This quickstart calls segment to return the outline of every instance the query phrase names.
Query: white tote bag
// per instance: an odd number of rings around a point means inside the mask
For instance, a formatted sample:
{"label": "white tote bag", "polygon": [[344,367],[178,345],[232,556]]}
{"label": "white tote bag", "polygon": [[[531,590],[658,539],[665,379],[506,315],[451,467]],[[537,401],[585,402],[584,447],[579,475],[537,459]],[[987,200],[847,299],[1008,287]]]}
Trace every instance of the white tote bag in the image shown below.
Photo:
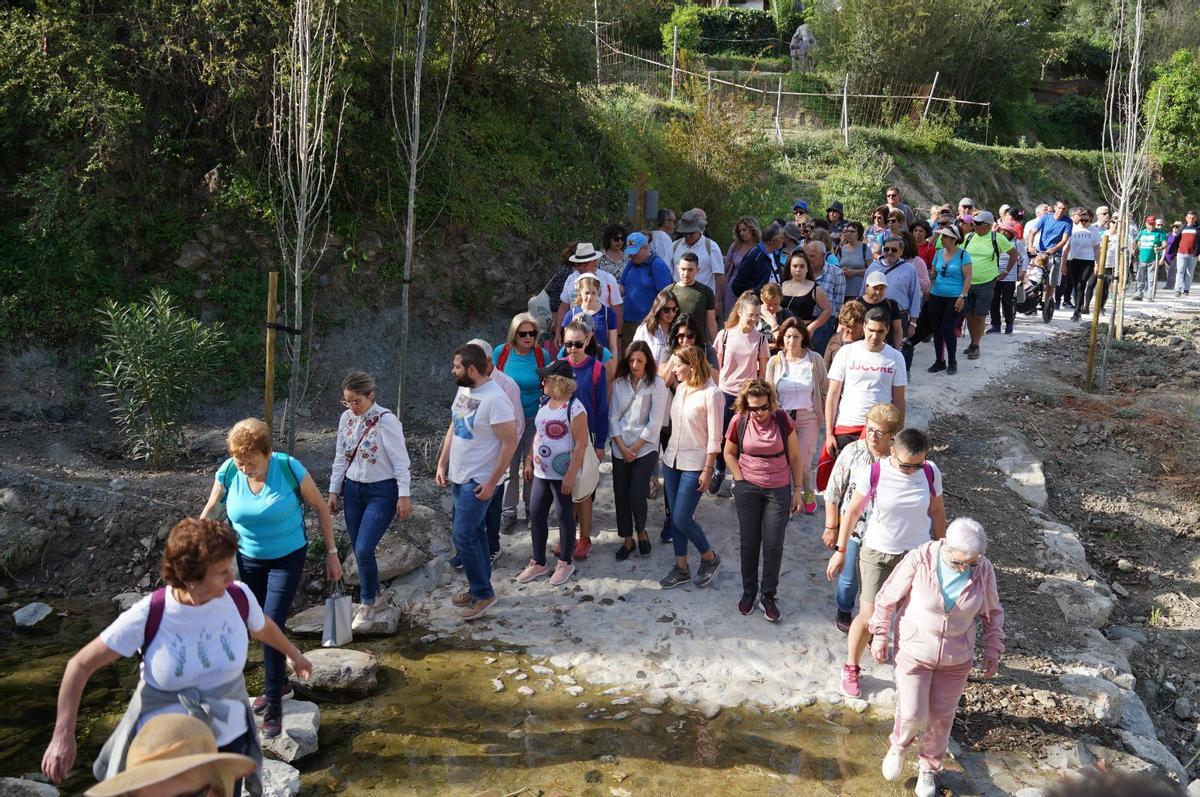
{"label": "white tote bag", "polygon": [[339,647],[352,641],[352,598],[344,592],[341,580],[330,585],[324,608],[324,622],[322,640],[322,647]]}
{"label": "white tote bag", "polygon": [[543,334],[552,333],[554,315],[551,310],[550,296],[543,290],[536,295],[530,298],[527,309],[528,313],[533,316]]}

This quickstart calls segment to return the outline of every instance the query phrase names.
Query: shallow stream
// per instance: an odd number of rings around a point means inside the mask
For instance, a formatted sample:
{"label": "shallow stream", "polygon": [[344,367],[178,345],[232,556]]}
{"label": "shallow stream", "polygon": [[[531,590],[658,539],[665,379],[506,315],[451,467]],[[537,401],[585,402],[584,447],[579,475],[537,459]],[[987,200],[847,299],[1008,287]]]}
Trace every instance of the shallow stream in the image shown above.
{"label": "shallow stream", "polygon": [[[749,708],[723,711],[708,720],[694,707],[669,703],[653,706],[641,700],[636,687],[608,693],[581,683],[582,695],[568,695],[569,673],[538,674],[523,651],[467,641],[421,643],[422,629],[404,629],[394,638],[362,644],[381,658],[380,690],[373,696],[351,703],[322,703],[321,751],[301,762],[303,794],[476,795],[482,792],[609,797],[708,793],[718,795],[909,795],[912,778],[893,784],[882,781],[878,768],[890,723],[858,716],[846,708],[822,706],[778,712]],[[66,659],[110,619],[108,608],[76,605],[51,635],[15,634],[10,620],[0,635],[4,653],[0,654],[0,774],[14,776],[36,771],[53,723],[57,688]],[[127,660],[92,677],[80,721],[80,765],[63,792],[78,793],[91,784],[86,766],[119,716],[136,675],[136,665]],[[262,673],[256,664],[248,674],[253,694]],[[494,691],[497,677],[506,685],[503,692]],[[517,694],[526,685],[534,695]]]}

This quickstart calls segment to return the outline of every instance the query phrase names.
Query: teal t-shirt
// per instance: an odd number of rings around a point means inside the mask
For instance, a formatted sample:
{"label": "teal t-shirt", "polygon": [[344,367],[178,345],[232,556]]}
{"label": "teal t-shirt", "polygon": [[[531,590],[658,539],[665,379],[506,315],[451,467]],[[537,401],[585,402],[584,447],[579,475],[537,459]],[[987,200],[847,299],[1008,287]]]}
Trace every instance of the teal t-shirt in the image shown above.
{"label": "teal t-shirt", "polygon": [[969,580],[971,573],[970,568],[960,572],[949,566],[940,554],[937,558],[938,564],[938,578],[943,598],[945,609],[948,613],[952,609],[961,593]]}
{"label": "teal t-shirt", "polygon": [[[501,370],[515,381],[520,390],[523,413],[526,419],[534,418],[538,411],[541,395],[541,379],[537,373],[537,356],[534,350],[525,355],[518,354],[515,349],[510,348],[510,352]],[[504,343],[495,347],[493,353],[493,362],[499,364],[504,347]],[[551,358],[547,355],[543,357],[543,362],[549,364]]]}
{"label": "teal t-shirt", "polygon": [[297,484],[302,483],[308,472],[297,459],[291,458],[286,462],[272,455],[263,489],[256,495],[251,491],[246,476],[238,471],[232,458],[226,460],[217,471],[216,480],[220,483],[227,468],[233,471],[225,497],[226,511],[231,524],[238,535],[239,550],[242,555],[256,559],[276,559],[289,554],[306,545],[302,506],[283,469],[290,466]]}
{"label": "teal t-shirt", "polygon": [[1139,262],[1147,264],[1155,261],[1156,249],[1165,243],[1167,237],[1165,233],[1161,231],[1146,228],[1139,232],[1137,238],[1138,258]]}
{"label": "teal t-shirt", "polygon": [[972,257],[960,247],[946,263],[944,252],[938,250],[933,258],[934,281],[931,287],[931,294],[945,298],[956,298],[963,294],[964,266],[972,264]]}

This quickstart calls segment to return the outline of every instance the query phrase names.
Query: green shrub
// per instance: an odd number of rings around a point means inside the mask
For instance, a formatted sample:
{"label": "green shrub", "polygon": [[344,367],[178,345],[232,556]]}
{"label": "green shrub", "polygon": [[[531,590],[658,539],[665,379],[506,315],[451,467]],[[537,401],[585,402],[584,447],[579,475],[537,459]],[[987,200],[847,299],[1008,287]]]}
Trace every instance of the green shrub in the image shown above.
{"label": "green shrub", "polygon": [[[700,50],[707,52],[725,52],[744,55],[781,54],[781,43],[775,20],[769,12],[723,7],[701,9],[699,14],[700,32]],[[791,36],[789,31],[784,41]]]}
{"label": "green shrub", "polygon": [[670,57],[675,46],[680,49],[694,51],[698,49],[700,44],[701,30],[700,16],[701,10],[699,6],[688,3],[676,7],[668,21],[662,25],[661,30],[664,57]]}
{"label": "green shrub", "polygon": [[159,464],[182,446],[182,420],[202,389],[227,338],[218,325],[208,326],[183,314],[165,290],[154,289],[145,303],[119,304],[109,299],[99,310],[102,341],[98,346],[101,362],[97,370],[97,382],[122,433],[124,446],[129,456]]}
{"label": "green shrub", "polygon": [[1200,114],[1196,113],[1200,105],[1200,60],[1194,50],[1178,50],[1165,65],[1160,66],[1144,105],[1147,116],[1157,112],[1151,145],[1151,152],[1165,172],[1184,181],[1192,182],[1200,178]]}

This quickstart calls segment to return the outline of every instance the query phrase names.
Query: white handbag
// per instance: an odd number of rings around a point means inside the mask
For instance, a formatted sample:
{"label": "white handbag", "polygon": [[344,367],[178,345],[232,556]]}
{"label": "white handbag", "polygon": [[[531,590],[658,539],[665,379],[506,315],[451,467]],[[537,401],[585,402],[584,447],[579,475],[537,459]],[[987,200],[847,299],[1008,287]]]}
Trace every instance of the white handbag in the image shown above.
{"label": "white handbag", "polygon": [[341,580],[331,583],[329,593],[325,601],[322,647],[339,647],[352,641],[352,600],[349,594],[345,594]]}

